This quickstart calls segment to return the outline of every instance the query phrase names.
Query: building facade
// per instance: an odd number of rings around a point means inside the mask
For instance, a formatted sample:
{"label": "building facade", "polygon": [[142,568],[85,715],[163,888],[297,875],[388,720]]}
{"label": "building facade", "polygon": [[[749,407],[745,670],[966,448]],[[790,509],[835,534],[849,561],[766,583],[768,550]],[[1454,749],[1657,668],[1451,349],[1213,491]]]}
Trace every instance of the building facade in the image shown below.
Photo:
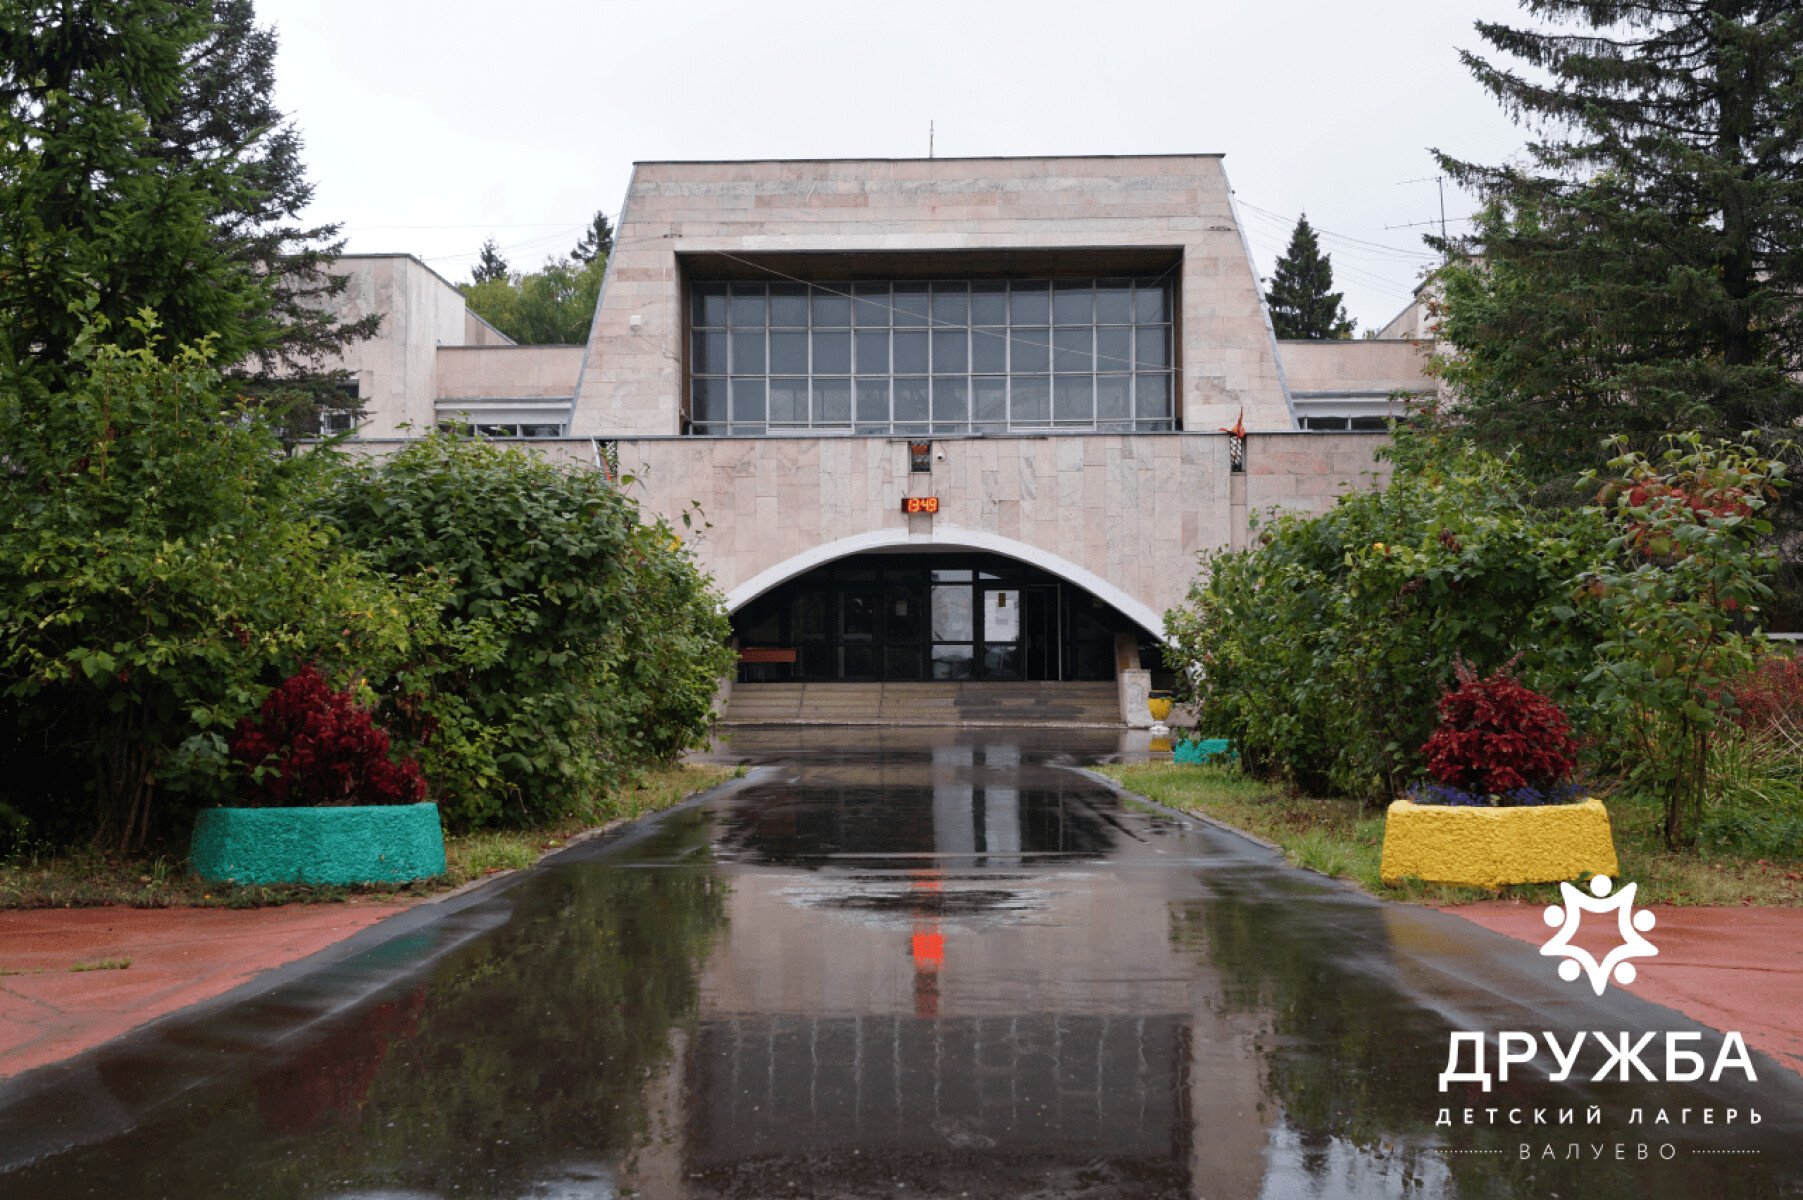
{"label": "building facade", "polygon": [[461,297],[413,259],[344,259],[342,269],[373,276],[354,302],[418,305],[359,353],[365,440],[376,443],[443,420],[529,441],[543,453],[630,476],[645,508],[672,518],[698,504],[706,522],[691,542],[733,609],[744,684],[1046,682],[1120,680],[1155,661],[1163,611],[1184,599],[1204,551],[1244,544],[1252,515],[1275,508],[1316,510],[1378,477],[1384,421],[1430,387],[1422,341],[1280,342],[1274,337],[1220,158],[1211,154],[1123,157],[642,163],[635,168],[586,347],[513,347],[460,310]]}

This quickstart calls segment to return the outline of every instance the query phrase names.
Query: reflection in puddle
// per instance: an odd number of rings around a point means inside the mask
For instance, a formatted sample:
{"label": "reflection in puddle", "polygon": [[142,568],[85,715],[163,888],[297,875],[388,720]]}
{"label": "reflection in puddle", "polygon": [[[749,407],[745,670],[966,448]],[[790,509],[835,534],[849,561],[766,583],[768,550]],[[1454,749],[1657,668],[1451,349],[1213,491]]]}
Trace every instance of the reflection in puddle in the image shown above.
{"label": "reflection in puddle", "polygon": [[[666,817],[613,848],[590,844],[480,903],[231,1009],[106,1048],[24,1102],[0,1091],[0,1194],[14,1198],[434,1198],[878,1196],[1265,1197],[1796,1197],[1799,1083],[1761,1076],[1761,1131],[1684,1130],[1678,1161],[1522,1161],[1516,1129],[1435,1126],[1440,1107],[1651,1103],[1587,1085],[1508,1084],[1490,1095],[1438,1094],[1449,1029],[1630,1027],[1655,1009],[1611,1010],[1508,964],[1533,955],[1423,910],[1381,906],[1274,861],[1242,840],[1122,807],[1111,794],[1057,765],[1074,752],[1064,734],[885,734],[801,751],[779,738],[764,778]],[[1673,1085],[1656,1102],[1720,1104],[1706,1089]],[[1644,1140],[1644,1132],[1562,1132],[1562,1143]],[[1758,1149],[1741,1157],[1689,1153],[1712,1148]]]}

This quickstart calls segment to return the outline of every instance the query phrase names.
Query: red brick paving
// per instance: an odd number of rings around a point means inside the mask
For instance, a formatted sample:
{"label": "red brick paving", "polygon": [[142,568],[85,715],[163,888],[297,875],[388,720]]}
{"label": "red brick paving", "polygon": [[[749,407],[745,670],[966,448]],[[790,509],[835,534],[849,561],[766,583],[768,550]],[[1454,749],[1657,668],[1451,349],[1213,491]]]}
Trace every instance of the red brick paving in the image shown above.
{"label": "red brick paving", "polygon": [[[1656,926],[1646,936],[1660,951],[1656,957],[1634,960],[1638,975],[1627,990],[1649,1001],[1678,1010],[1701,1024],[1723,1031],[1740,1031],[1751,1045],[1803,1072],[1803,908],[1748,908],[1654,907]],[[1521,941],[1542,945],[1553,932],[1543,918],[1544,907],[1493,900],[1443,910]],[[1612,924],[1590,920],[1577,941],[1599,957],[1617,940]]]}
{"label": "red brick paving", "polygon": [[[221,994],[264,971],[310,955],[406,908],[399,903],[313,905],[241,910],[178,908],[160,909],[104,908],[0,912],[0,1078],[74,1055],[175,1010]],[[71,966],[111,959],[130,959],[129,968],[72,972]]]}

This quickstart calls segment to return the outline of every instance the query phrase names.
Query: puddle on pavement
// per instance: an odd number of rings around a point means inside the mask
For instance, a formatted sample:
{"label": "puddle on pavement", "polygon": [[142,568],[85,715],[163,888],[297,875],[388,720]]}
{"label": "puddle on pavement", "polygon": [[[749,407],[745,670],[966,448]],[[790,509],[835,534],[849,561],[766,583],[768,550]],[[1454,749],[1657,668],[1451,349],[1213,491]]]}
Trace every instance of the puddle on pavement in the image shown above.
{"label": "puddle on pavement", "polygon": [[[742,736],[734,751],[769,764],[766,780],[672,814],[618,847],[586,846],[494,897],[204,1019],[167,1024],[0,1092],[0,1194],[11,1200],[254,1198],[941,1196],[1134,1197],[1778,1197],[1799,1195],[1798,1082],[1762,1062],[1761,1084],[1730,1095],[1700,1087],[1509,1084],[1490,1094],[1436,1090],[1452,1028],[1638,1028],[1658,1012],[1575,1000],[1520,950],[1432,912],[1373,904],[1325,880],[1285,870],[1244,841],[1129,808],[1061,764],[1109,752],[1105,743],[988,731],[978,734],[858,735],[858,745]],[[1760,1130],[1607,1126],[1549,1131],[1435,1125],[1441,1107],[1515,1108],[1748,1103],[1764,1112]],[[1629,1144],[1628,1161],[1542,1161],[1540,1145]],[[1676,1143],[1674,1161],[1634,1161],[1637,1143]]]}

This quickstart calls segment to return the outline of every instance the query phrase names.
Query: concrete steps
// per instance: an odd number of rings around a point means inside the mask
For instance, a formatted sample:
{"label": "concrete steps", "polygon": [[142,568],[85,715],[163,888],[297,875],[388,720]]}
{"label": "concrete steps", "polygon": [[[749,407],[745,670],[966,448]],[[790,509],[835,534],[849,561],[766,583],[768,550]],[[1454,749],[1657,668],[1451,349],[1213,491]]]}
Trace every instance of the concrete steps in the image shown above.
{"label": "concrete steps", "polygon": [[735,725],[772,724],[930,726],[1019,725],[1116,728],[1121,726],[1117,688],[1114,682],[1054,683],[969,682],[965,683],[810,683],[734,684],[724,717],[725,723]]}

